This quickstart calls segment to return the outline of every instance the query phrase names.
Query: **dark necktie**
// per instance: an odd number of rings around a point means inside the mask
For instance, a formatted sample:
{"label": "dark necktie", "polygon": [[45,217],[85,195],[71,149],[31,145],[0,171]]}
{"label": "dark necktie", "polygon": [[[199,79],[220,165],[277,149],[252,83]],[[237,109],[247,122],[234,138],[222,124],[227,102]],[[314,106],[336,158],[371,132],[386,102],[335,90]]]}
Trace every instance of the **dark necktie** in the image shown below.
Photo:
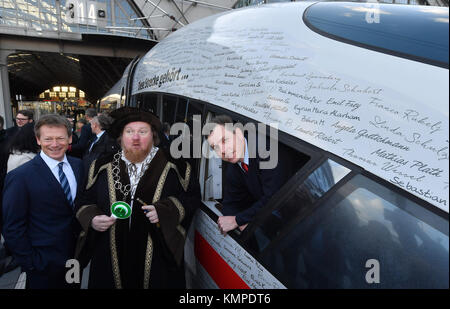
{"label": "dark necktie", "polygon": [[243,169],[247,174],[248,172],[248,165],[242,162],[241,165]]}
{"label": "dark necktie", "polygon": [[91,152],[94,145],[99,139],[97,136],[92,142],[89,149],[89,152]]}
{"label": "dark necktie", "polygon": [[61,185],[67,200],[69,201],[70,205],[73,205],[72,198],[69,182],[68,184],[68,180],[63,170],[63,166],[64,162],[62,162],[58,164],[59,168],[59,177]]}

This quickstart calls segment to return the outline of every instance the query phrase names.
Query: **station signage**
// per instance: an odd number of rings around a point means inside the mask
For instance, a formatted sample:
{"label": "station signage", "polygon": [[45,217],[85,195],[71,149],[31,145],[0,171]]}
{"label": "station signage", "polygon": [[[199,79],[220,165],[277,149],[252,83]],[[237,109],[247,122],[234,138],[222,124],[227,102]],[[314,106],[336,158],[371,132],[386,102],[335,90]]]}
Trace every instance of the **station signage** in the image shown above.
{"label": "station signage", "polygon": [[107,25],[106,16],[106,3],[102,3],[94,1],[86,0],[70,0],[66,2],[65,11],[65,19],[67,23],[72,24],[90,25],[93,26],[104,27]]}

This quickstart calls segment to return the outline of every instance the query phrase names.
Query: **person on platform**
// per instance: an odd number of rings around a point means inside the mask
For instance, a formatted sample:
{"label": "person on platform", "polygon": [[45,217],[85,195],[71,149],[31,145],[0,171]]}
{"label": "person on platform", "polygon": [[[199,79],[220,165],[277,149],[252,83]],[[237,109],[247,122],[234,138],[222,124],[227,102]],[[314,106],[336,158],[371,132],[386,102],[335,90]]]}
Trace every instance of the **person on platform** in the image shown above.
{"label": "person on platform", "polygon": [[159,147],[164,149],[166,152],[170,152],[170,145],[171,141],[170,136],[170,124],[166,122],[165,121],[162,125],[162,130],[160,136],[160,142]]}
{"label": "person on platform", "polygon": [[[40,148],[36,140],[34,129],[34,122],[24,124],[9,141],[7,147],[7,163],[6,172],[2,175],[5,175],[14,169],[33,159],[40,150]],[[11,262],[5,266],[5,270],[6,272],[11,270],[17,267],[17,262],[11,255]],[[2,227],[1,221],[2,203],[0,200],[0,232]],[[10,255],[10,251],[6,248],[6,252]],[[1,185],[1,189],[3,189],[3,178]]]}
{"label": "person on platform", "polygon": [[17,114],[15,119],[16,125],[5,130],[4,130],[1,143],[0,144],[0,189],[4,188],[3,187],[3,183],[7,170],[7,162],[10,154],[9,151],[9,146],[11,143],[11,141],[24,125],[34,122],[33,117],[34,115],[32,111],[26,110],[20,110]]}
{"label": "person on platform", "polygon": [[249,153],[248,141],[243,132],[239,127],[235,127],[231,118],[225,115],[218,115],[209,122],[212,130],[208,136],[207,141],[211,147],[223,161],[230,163],[226,170],[226,183],[224,195],[222,203],[223,208],[222,210],[223,216],[220,216],[217,221],[220,232],[225,235],[228,232],[237,228],[243,231],[259,211],[281,187],[296,171],[293,160],[288,151],[279,144],[278,151],[278,162],[275,168],[267,169],[260,168],[260,162],[263,160],[257,152],[255,156],[251,157]]}
{"label": "person on platform", "polygon": [[4,128],[4,119],[0,114],[0,150],[2,146],[1,146],[6,138],[6,130]]}
{"label": "person on platform", "polygon": [[[77,256],[83,266],[90,260],[90,271],[88,288],[185,288],[183,255],[186,230],[195,207],[195,198],[189,197],[191,167],[186,162],[176,165],[168,160],[163,152],[156,145],[161,124],[153,114],[128,107],[124,107],[114,111],[109,115],[115,120],[107,133],[112,137],[120,139],[121,150],[113,154],[99,158],[91,164],[86,189],[77,206],[77,217],[83,229],[77,248]],[[111,216],[111,206],[118,201],[126,202],[132,210],[130,218],[118,219]]]}
{"label": "person on platform", "polygon": [[27,123],[31,123],[35,120],[33,120],[34,114],[32,111],[28,110],[21,110],[19,111],[18,111],[15,119],[16,125],[7,129],[6,130],[6,134],[5,139],[8,140],[12,138],[20,129],[22,127]]}
{"label": "person on platform", "polygon": [[97,112],[95,108],[87,108],[85,114],[85,118],[88,123],[82,126],[81,129],[80,135],[76,143],[74,143],[70,146],[68,151],[69,155],[81,158],[86,150],[88,149],[88,142],[96,135],[92,131],[91,127],[90,122],[96,115],[97,117]]}
{"label": "person on platform", "polygon": [[82,119],[77,120],[76,125],[76,129],[75,133],[79,138],[80,136],[82,127],[88,123],[86,119],[84,118],[80,118]]}
{"label": "person on platform", "polygon": [[115,153],[119,150],[120,146],[115,139],[111,138],[106,131],[112,123],[113,119],[107,115],[103,114],[99,114],[93,118],[90,122],[91,128],[93,133],[95,134],[93,138],[89,141],[87,149],[83,155],[83,161],[86,171],[92,162],[100,157],[108,154]]}
{"label": "person on platform", "polygon": [[5,180],[3,195],[3,234],[8,247],[19,264],[26,273],[27,277],[27,287],[33,289],[60,288],[76,288],[76,285],[70,285],[65,281],[66,267],[66,262],[74,257],[74,251],[78,232],[74,210],[74,202],[83,177],[82,161],[65,155],[71,140],[72,128],[65,117],[53,114],[49,114],[41,117],[35,125],[35,133],[37,142],[41,147],[42,151],[31,160],[8,173]]}
{"label": "person on platform", "polygon": [[[78,143],[78,139],[79,139],[78,135],[75,134],[75,127],[74,116],[71,114],[67,115],[66,116],[67,120],[68,120],[72,127],[72,141],[71,145],[74,145]],[[71,147],[70,145],[69,148]]]}
{"label": "person on platform", "polygon": [[16,168],[29,161],[34,158],[36,154],[40,151],[39,145],[37,143],[35,136],[34,127],[34,123],[26,123],[15,135],[11,140],[8,147],[9,156],[7,162],[7,173]]}

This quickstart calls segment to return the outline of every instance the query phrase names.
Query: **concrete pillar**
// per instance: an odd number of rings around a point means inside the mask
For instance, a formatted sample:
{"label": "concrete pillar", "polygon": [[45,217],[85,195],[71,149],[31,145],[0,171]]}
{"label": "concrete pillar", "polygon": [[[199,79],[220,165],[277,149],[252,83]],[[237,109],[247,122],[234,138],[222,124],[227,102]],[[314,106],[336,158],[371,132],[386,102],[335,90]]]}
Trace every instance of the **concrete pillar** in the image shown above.
{"label": "concrete pillar", "polygon": [[8,55],[16,52],[12,50],[0,50],[0,115],[4,117],[5,121],[4,129],[13,126],[13,121],[11,105],[11,100],[9,80],[7,62]]}

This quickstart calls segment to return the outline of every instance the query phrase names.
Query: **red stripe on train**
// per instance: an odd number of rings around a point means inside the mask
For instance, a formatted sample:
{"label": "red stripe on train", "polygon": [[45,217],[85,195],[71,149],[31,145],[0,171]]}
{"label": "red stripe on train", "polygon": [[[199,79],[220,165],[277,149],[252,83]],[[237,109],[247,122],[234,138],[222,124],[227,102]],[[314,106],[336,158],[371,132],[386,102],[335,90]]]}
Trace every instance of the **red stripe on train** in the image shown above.
{"label": "red stripe on train", "polygon": [[198,260],[208,273],[218,286],[220,289],[251,289],[215,250],[203,237],[198,231],[195,231],[195,244],[194,246],[195,254]]}

